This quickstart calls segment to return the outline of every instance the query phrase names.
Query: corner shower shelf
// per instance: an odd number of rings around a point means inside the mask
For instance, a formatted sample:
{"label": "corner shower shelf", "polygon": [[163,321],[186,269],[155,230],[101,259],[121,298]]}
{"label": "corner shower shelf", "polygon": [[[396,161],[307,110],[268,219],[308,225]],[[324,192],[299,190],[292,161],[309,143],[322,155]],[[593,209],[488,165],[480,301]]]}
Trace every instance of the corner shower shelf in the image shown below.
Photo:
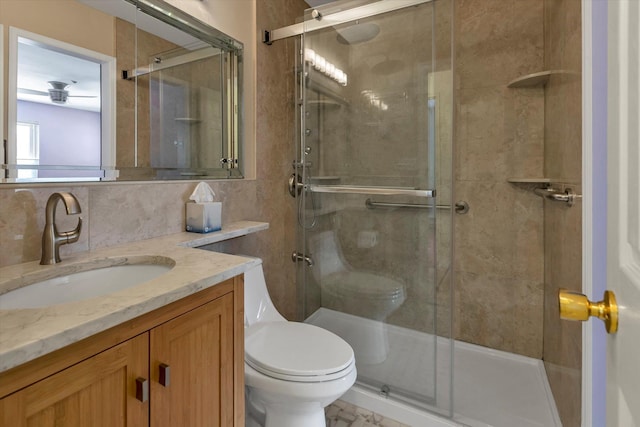
{"label": "corner shower shelf", "polygon": [[561,74],[568,75],[578,75],[578,73],[573,71],[567,70],[549,70],[529,74],[522,76],[513,80],[507,84],[507,88],[525,88],[544,87],[548,81],[551,75],[557,75]]}
{"label": "corner shower shelf", "polygon": [[182,122],[190,124],[194,124],[199,123],[202,121],[200,119],[188,117],[178,117],[174,119],[174,120],[178,122]]}
{"label": "corner shower shelf", "polygon": [[549,79],[550,75],[555,71],[544,71],[530,74],[515,79],[508,83],[507,87],[511,88],[534,87],[541,87],[545,85]]}
{"label": "corner shower shelf", "polygon": [[509,178],[508,177],[507,182],[514,184],[550,184],[551,180],[548,178]]}
{"label": "corner shower shelf", "polygon": [[535,193],[536,190],[549,188],[551,185],[551,179],[547,178],[536,177],[534,178],[508,178],[507,182],[516,186],[521,189]]}

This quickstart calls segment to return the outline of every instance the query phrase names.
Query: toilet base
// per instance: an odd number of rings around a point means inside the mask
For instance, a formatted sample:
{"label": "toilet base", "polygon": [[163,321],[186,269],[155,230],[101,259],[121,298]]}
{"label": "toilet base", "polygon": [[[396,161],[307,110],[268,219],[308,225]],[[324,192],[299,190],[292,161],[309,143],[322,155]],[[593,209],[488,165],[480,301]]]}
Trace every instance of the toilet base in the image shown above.
{"label": "toilet base", "polygon": [[324,408],[317,403],[310,403],[307,405],[298,407],[293,410],[287,405],[270,405],[268,416],[264,411],[257,408],[255,404],[248,398],[246,402],[245,423],[245,427],[298,427],[302,426],[309,427],[326,427],[326,418]]}
{"label": "toilet base", "polygon": [[291,405],[270,405],[269,409],[266,415],[265,427],[298,427],[302,426],[309,427],[326,427],[326,419],[324,409],[317,403],[311,403],[308,405],[302,405],[295,407],[296,411],[292,411]]}
{"label": "toilet base", "polygon": [[246,390],[247,394],[246,402],[245,421],[245,427],[326,427],[326,418],[324,408],[317,402],[309,402],[308,404],[300,405],[295,408],[291,408],[290,404],[276,405],[270,404],[268,414],[254,402],[249,398],[250,390]]}
{"label": "toilet base", "polygon": [[326,427],[326,421],[324,408],[344,394],[355,382],[357,375],[357,371],[354,364],[343,378],[329,381],[301,383],[278,380],[264,375],[256,371],[245,363],[245,413],[247,418],[246,427]]}

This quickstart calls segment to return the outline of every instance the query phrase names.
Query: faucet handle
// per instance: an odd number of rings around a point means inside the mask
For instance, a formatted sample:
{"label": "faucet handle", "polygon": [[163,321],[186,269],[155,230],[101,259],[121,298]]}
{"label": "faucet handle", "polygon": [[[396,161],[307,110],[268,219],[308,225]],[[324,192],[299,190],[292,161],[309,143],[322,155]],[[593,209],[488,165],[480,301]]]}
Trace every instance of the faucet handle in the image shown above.
{"label": "faucet handle", "polygon": [[78,217],[78,223],[75,229],[68,231],[59,233],[60,238],[61,237],[66,238],[66,243],[74,243],[78,241],[80,236],[80,234],[82,227],[82,217]]}

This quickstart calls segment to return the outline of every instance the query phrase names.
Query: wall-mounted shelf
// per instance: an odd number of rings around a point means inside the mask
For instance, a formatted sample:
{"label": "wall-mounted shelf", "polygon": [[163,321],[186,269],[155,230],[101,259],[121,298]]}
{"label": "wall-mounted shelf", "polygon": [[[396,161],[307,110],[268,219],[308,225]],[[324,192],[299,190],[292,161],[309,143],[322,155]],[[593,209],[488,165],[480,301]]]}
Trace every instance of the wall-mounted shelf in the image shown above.
{"label": "wall-mounted shelf", "polygon": [[548,178],[509,178],[508,177],[507,182],[515,184],[548,184],[552,181]]}
{"label": "wall-mounted shelf", "polygon": [[240,221],[222,225],[222,229],[218,231],[204,234],[189,232],[184,232],[169,236],[172,238],[178,240],[180,246],[195,248],[243,236],[265,230],[269,228],[269,224],[264,222],[246,221]]}
{"label": "wall-mounted shelf", "polygon": [[507,87],[511,88],[536,87],[541,87],[545,85],[549,79],[550,75],[554,73],[554,71],[543,71],[539,72],[530,74],[515,79],[508,83]]}
{"label": "wall-mounted shelf", "polygon": [[566,70],[549,70],[529,74],[522,76],[513,80],[507,84],[507,88],[528,88],[543,87],[548,81],[551,75],[557,75],[561,74],[566,75],[574,75],[576,76],[580,74],[574,71]]}
{"label": "wall-mounted shelf", "polygon": [[200,123],[201,121],[200,119],[188,117],[178,117],[174,119],[174,120],[178,122],[182,122],[191,124]]}

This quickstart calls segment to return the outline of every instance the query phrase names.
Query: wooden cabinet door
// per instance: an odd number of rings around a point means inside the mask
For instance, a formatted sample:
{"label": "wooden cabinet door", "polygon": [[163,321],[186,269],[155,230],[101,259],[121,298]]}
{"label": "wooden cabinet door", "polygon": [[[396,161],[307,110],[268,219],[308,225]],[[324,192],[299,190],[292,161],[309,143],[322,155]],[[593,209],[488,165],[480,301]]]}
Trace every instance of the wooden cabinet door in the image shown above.
{"label": "wooden cabinet door", "polygon": [[148,378],[148,334],[145,333],[109,349],[12,394],[0,400],[0,427],[97,427],[142,426],[148,425],[149,402],[144,403],[136,399],[136,378]]}
{"label": "wooden cabinet door", "polygon": [[170,427],[180,426],[201,427],[229,427],[233,425],[234,373],[233,354],[233,294],[230,293],[167,322],[150,331],[151,405],[151,427],[165,426]]}

